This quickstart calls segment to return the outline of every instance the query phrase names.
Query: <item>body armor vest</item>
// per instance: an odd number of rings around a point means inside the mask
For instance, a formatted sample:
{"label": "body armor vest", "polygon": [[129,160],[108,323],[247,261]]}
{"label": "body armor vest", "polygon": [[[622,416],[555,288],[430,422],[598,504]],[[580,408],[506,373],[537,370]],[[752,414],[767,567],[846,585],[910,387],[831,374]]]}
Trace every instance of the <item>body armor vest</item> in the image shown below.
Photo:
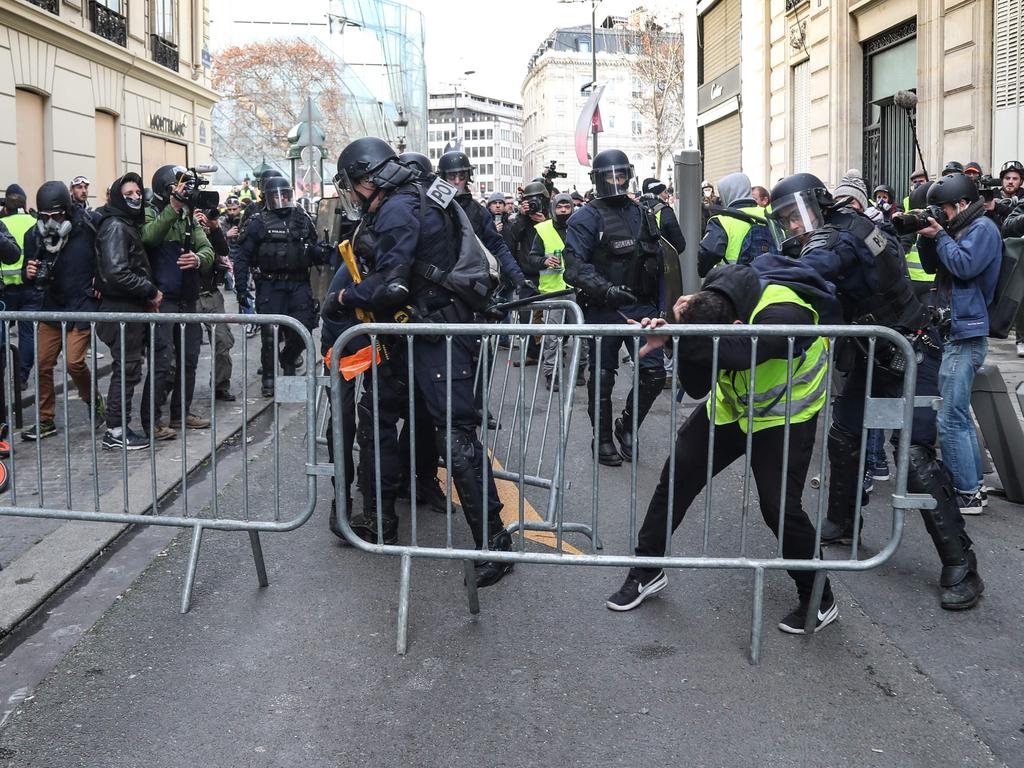
{"label": "body armor vest", "polygon": [[306,253],[305,229],[296,218],[293,213],[283,218],[275,214],[267,213],[262,216],[264,227],[264,236],[260,243],[257,258],[257,265],[262,273],[299,273],[309,269],[312,263]]}
{"label": "body armor vest", "polygon": [[613,206],[598,198],[592,204],[602,217],[601,236],[591,260],[596,270],[613,285],[625,286],[640,299],[650,303],[658,303],[660,292],[660,281],[663,270],[663,257],[656,220],[653,212],[641,206],[640,231],[634,233],[628,218],[628,206]]}

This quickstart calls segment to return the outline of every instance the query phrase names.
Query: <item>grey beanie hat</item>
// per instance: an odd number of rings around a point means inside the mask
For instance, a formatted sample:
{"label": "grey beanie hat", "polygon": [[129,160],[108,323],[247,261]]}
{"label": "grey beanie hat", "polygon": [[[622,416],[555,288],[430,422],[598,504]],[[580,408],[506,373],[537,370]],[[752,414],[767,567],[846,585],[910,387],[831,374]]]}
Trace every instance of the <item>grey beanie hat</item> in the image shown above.
{"label": "grey beanie hat", "polygon": [[841,198],[851,198],[857,201],[860,205],[862,211],[866,210],[868,206],[867,188],[859,170],[855,169],[850,169],[833,191],[833,197],[837,200]]}
{"label": "grey beanie hat", "polygon": [[505,202],[505,195],[501,192],[492,192],[487,199],[488,204],[496,202]]}
{"label": "grey beanie hat", "polygon": [[739,199],[751,198],[752,194],[750,178],[742,172],[738,172],[727,175],[718,181],[718,191],[723,205],[728,206]]}

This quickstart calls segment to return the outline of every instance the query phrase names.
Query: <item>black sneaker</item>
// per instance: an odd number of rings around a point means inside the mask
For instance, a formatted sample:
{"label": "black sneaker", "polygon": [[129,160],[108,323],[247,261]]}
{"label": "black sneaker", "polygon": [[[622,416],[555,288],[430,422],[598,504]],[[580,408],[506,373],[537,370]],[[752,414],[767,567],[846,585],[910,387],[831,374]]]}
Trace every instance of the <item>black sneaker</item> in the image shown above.
{"label": "black sneaker", "polygon": [[[778,625],[779,630],[789,634],[805,634],[805,626],[809,602],[809,598],[801,600],[799,606],[788,614]],[[834,621],[838,618],[838,608],[833,594],[828,594],[823,597],[817,613],[817,621],[814,629],[815,633]]]}
{"label": "black sneaker", "polygon": [[862,494],[870,494],[874,489],[874,479],[871,468],[865,471],[862,483]]}
{"label": "black sneaker", "polygon": [[981,490],[975,492],[966,494],[957,492],[960,511],[962,515],[978,515],[982,514],[987,498],[983,500]]}
{"label": "black sneaker", "polygon": [[149,446],[149,441],[144,437],[136,433],[129,428],[124,429],[118,427],[106,430],[100,446],[105,450],[125,449],[129,451],[134,451],[144,449]]}
{"label": "black sneaker", "polygon": [[614,611],[622,612],[631,610],[639,606],[646,599],[664,589],[667,585],[667,576],[664,570],[659,570],[655,576],[644,583],[642,579],[635,576],[630,572],[621,588],[606,601],[606,607]]}
{"label": "black sneaker", "polygon": [[57,435],[57,430],[53,420],[48,420],[36,424],[20,432],[22,440],[27,441],[35,441]]}

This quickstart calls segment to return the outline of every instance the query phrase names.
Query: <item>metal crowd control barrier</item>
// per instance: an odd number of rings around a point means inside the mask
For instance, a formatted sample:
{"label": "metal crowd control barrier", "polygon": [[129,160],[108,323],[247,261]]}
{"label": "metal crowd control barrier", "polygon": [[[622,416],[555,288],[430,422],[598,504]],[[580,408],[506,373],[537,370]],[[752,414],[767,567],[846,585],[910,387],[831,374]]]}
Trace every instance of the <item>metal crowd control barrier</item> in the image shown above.
{"label": "metal crowd control barrier", "polygon": [[[787,474],[782,472],[778,540],[772,553],[752,553],[746,530],[751,508],[751,462],[753,399],[748,397],[746,442],[740,511],[738,552],[726,557],[709,553],[712,512],[723,501],[715,496],[712,461],[704,469],[704,518],[700,554],[673,554],[672,539],[675,440],[665,452],[652,450],[650,437],[644,440],[644,455],[669,456],[669,506],[666,521],[668,547],[664,557],[638,556],[632,552],[637,530],[637,472],[640,425],[636,424],[639,365],[633,365],[634,440],[630,467],[599,469],[595,444],[592,468],[584,471],[591,479],[590,500],[577,490],[569,497],[565,457],[570,434],[573,387],[563,383],[559,396],[558,447],[550,488],[541,482],[533,485],[550,490],[544,530],[554,532],[553,552],[527,549],[523,532],[529,532],[523,502],[532,478],[528,475],[524,394],[529,385],[524,367],[519,367],[519,385],[513,399],[520,416],[512,427],[520,433],[518,472],[492,471],[493,477],[514,480],[520,501],[511,528],[521,532],[513,551],[489,550],[486,526],[482,549],[458,542],[453,534],[451,487],[443,531],[419,518],[414,488],[411,495],[408,543],[384,544],[378,498],[377,541],[360,540],[346,520],[344,492],[337,492],[339,523],[348,542],[366,552],[400,557],[397,650],[402,655],[407,651],[412,557],[463,560],[470,613],[480,611],[473,562],[525,563],[616,567],[745,569],[754,572],[750,651],[751,662],[759,662],[766,570],[814,571],[811,606],[821,601],[827,571],[865,571],[887,562],[900,544],[906,509],[934,507],[932,497],[907,494],[909,440],[900,440],[897,448],[890,534],[885,544],[873,555],[860,558],[858,540],[862,522],[861,499],[856,499],[853,542],[848,559],[822,560],[819,533],[825,514],[827,481],[822,483],[809,517],[815,526],[814,556],[809,559],[788,559],[782,556]],[[780,467],[789,467],[794,370],[802,353],[794,353],[797,338],[826,337],[825,403],[816,428],[821,450],[818,471],[823,480],[827,478],[825,440],[830,420],[836,340],[847,336],[867,339],[868,362],[859,476],[863,477],[868,429],[909,429],[913,419],[916,366],[914,352],[905,338],[886,328],[867,326],[719,326],[675,325],[662,329],[673,345],[669,435],[676,436],[680,406],[677,371],[681,363],[679,338],[701,335],[712,338],[712,393],[717,376],[720,342],[727,337],[750,338],[751,378],[756,365],[758,338],[784,337],[788,347],[786,387],[775,401],[785,401],[784,442]],[[387,337],[392,345],[405,348],[407,358],[396,369],[380,370],[388,364],[374,362],[367,376],[405,376],[409,384],[407,423],[415,423],[415,390],[424,374],[412,365],[414,343],[436,344],[445,350],[448,414],[451,410],[452,341],[461,335],[479,339],[483,391],[493,395],[484,404],[501,409],[506,391],[491,388],[495,336],[520,337],[519,358],[522,363],[526,338],[547,333],[571,338],[594,337],[593,368],[601,368],[602,346],[617,356],[620,343],[631,345],[633,360],[638,360],[642,341],[635,328],[623,325],[514,325],[368,324],[347,330],[334,345],[335,360],[349,341],[366,334],[373,343]],[[893,343],[908,361],[900,398],[870,397],[875,374],[873,356],[877,340]],[[601,505],[601,479],[612,474],[620,479],[629,472],[629,508],[624,515]],[[625,552],[609,552],[607,543],[617,538],[601,530],[607,522],[627,529]],[[584,550],[568,549],[564,536],[575,531],[586,533],[590,540]],[[332,402],[337,410],[340,394],[339,371],[331,371]],[[715,409],[711,405],[708,456],[715,455]],[[345,438],[340,420],[335,420],[333,435],[337,456]],[[380,489],[379,439],[375,456],[359,457],[375,463],[376,487]],[[336,488],[345,488],[343,462],[335,461]],[[484,445],[492,445],[486,417],[481,418],[480,434]],[[450,447],[451,421],[436,427],[445,431],[445,441]],[[569,371],[574,372],[580,350],[572,349]],[[808,611],[808,629],[813,629],[816,610]],[[372,418],[380,417],[376,401]]]}
{"label": "metal crowd control barrier", "polygon": [[[50,519],[182,527],[192,529],[191,547],[181,601],[182,613],[189,609],[203,531],[248,531],[260,587],[268,584],[259,533],[292,531],[309,519],[316,505],[316,444],[307,438],[305,456],[281,450],[280,431],[283,404],[305,409],[305,436],[313,435],[315,390],[318,358],[310,332],[294,318],[278,315],[231,315],[225,314],[0,312],[0,322],[31,322],[36,343],[35,378],[36,422],[40,405],[40,324],[46,324],[47,345],[53,345],[55,328],[64,352],[61,363],[53,353],[54,373],[63,384],[62,402],[56,403],[63,440],[24,442],[11,436],[10,487],[0,499],[0,515]],[[97,387],[97,326],[112,334],[112,373],[134,377],[128,358],[145,363],[147,375],[167,369],[171,378],[191,367],[191,343],[200,343],[202,323],[235,325],[241,335],[241,372],[232,376],[243,387],[239,406],[217,406],[213,383],[217,381],[217,360],[211,344],[210,365],[197,367],[199,383],[193,404],[204,405],[200,397],[209,373],[209,392],[203,394],[211,412],[208,438],[200,433],[200,440],[188,440],[186,384],[168,395],[179,400],[181,423],[177,440],[157,441],[156,412],[160,406],[155,387],[139,387],[144,393],[131,405],[122,398],[117,420],[126,425],[132,412],[148,411],[148,444],[133,452],[124,438],[114,450],[100,450],[102,415],[97,412],[95,396],[88,405],[88,418],[75,413],[70,404],[68,341],[76,335],[75,323],[88,328],[89,357],[88,390],[106,397],[107,387]],[[250,405],[246,388],[256,379],[249,364],[252,354],[259,360],[259,339],[254,340],[252,353],[243,328],[250,323],[271,329],[275,370],[279,370],[280,339],[294,332],[293,347],[301,354],[306,370],[300,375],[276,376],[274,400],[257,399]],[[211,492],[200,498],[201,508],[194,512],[195,499],[189,499],[189,451],[210,454],[207,463]],[[307,476],[305,501],[282,511],[281,474]],[[219,464],[240,455],[241,490],[237,501],[218,485]],[[266,410],[268,403],[272,416],[268,433],[261,432],[262,451],[252,456],[256,415]],[[15,392],[12,383],[13,362],[8,353],[4,386],[9,419]],[[272,477],[272,491],[250,498],[250,472],[263,482]],[[182,515],[160,514],[161,503],[180,494]],[[158,470],[180,460],[180,478],[173,479]],[[142,335],[143,352],[132,349]]]}

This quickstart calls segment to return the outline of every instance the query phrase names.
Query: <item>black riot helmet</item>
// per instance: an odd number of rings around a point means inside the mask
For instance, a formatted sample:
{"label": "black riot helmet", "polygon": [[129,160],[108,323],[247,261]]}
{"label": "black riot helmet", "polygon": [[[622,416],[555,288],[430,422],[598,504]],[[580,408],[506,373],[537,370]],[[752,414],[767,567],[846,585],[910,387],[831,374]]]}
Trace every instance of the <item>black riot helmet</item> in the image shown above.
{"label": "black riot helmet", "polygon": [[151,186],[153,199],[157,205],[162,206],[167,204],[170,199],[170,189],[178,184],[189,175],[186,168],[176,165],[165,165],[157,169],[152,178]]}
{"label": "black riot helmet", "polygon": [[934,205],[950,204],[955,206],[960,200],[967,200],[969,204],[978,201],[980,194],[976,182],[968,176],[962,173],[958,173],[942,177],[933,183],[927,192],[927,202],[929,206]]}
{"label": "black riot helmet", "polygon": [[62,180],[46,181],[38,190],[36,196],[36,209],[38,213],[45,214],[62,213],[66,215],[71,212],[73,205],[69,189]]}
{"label": "black riot helmet", "polygon": [[834,203],[832,196],[819,178],[810,173],[798,173],[782,179],[771,189],[771,213],[768,217],[769,228],[776,245],[783,253],[792,254],[799,251],[801,245],[808,235],[825,224],[825,213]]}
{"label": "black riot helmet", "polygon": [[443,179],[448,181],[448,174],[465,173],[467,182],[472,181],[472,173],[475,168],[471,163],[465,152],[459,151],[450,151],[443,154],[439,160],[438,165],[438,175]]}
{"label": "black riot helmet", "polygon": [[594,158],[589,176],[595,187],[595,194],[597,198],[606,198],[624,196],[628,194],[630,180],[634,175],[634,169],[625,153],[616,149],[608,149],[598,153]]}
{"label": "black riot helmet", "polygon": [[958,161],[948,161],[940,174],[944,176],[958,173],[962,174],[965,170],[963,164]]}
{"label": "black riot helmet", "polygon": [[294,193],[290,181],[281,176],[263,178],[263,200],[267,209],[273,211],[280,211],[294,207]]}
{"label": "black riot helmet", "polygon": [[430,178],[434,173],[433,165],[428,157],[422,153],[409,151],[403,153],[398,156],[398,162],[403,165],[419,172],[421,178]]}
{"label": "black riot helmet", "polygon": [[284,178],[283,174],[278,170],[274,168],[268,168],[260,175],[256,185],[263,195],[265,185],[270,179],[277,178]]}
{"label": "black riot helmet", "polygon": [[[333,180],[339,191],[339,199],[348,217],[352,220],[358,220],[364,211],[378,195],[400,187],[416,178],[418,172],[401,164],[395,150],[385,141],[376,137],[364,137],[351,142],[339,156],[337,164],[338,173]],[[375,189],[368,198],[355,188],[364,180],[374,185]]]}
{"label": "black riot helmet", "polygon": [[523,187],[522,196],[523,198],[532,197],[540,197],[547,201],[550,197],[550,193],[546,185],[541,181],[531,181]]}
{"label": "black riot helmet", "polygon": [[914,188],[909,194],[908,199],[910,210],[923,210],[927,205],[927,194],[934,182],[927,181]]}

